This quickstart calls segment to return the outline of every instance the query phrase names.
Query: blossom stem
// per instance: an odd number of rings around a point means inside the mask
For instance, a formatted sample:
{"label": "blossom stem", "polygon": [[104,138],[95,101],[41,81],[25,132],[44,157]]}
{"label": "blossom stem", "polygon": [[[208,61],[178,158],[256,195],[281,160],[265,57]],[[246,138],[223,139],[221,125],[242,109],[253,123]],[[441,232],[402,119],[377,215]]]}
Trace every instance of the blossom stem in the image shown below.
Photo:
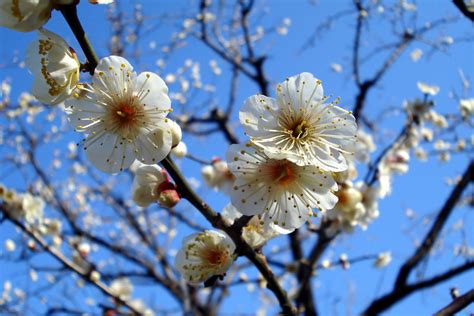
{"label": "blossom stem", "polygon": [[86,57],[88,62],[85,64],[90,74],[93,74],[95,69],[98,64],[99,60],[93,49],[78,17],[76,5],[62,5],[59,9],[73,32],[83,51]]}

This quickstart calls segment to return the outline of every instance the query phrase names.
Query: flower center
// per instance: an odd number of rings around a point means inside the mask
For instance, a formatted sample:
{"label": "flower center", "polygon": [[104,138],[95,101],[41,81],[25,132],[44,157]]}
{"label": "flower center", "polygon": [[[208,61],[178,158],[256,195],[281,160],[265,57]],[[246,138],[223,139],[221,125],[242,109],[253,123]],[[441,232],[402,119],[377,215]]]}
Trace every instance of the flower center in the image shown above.
{"label": "flower center", "polygon": [[228,255],[228,253],[219,249],[213,248],[209,248],[204,251],[202,258],[207,262],[212,265],[217,265],[219,266],[226,262]]}
{"label": "flower center", "polygon": [[296,139],[300,139],[306,137],[309,131],[310,127],[307,121],[303,119],[303,120],[300,121],[295,123],[290,129],[291,133],[291,136]]}
{"label": "flower center", "polygon": [[132,100],[131,102],[120,104],[116,106],[113,110],[112,114],[116,125],[121,132],[122,136],[126,137],[130,137],[133,135],[128,135],[129,133],[133,133],[133,128],[138,122],[137,118],[140,113],[139,109],[134,105]]}
{"label": "flower center", "polygon": [[294,164],[286,160],[276,160],[269,166],[269,170],[271,177],[271,181],[285,187],[291,184],[297,177],[297,172]]}

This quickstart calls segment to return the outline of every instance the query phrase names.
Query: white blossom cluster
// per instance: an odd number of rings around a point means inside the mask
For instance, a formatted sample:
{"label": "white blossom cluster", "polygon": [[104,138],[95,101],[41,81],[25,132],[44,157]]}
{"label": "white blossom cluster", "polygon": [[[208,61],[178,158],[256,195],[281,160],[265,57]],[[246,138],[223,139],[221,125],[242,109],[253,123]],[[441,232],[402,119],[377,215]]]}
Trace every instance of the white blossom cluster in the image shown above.
{"label": "white blossom cluster", "polygon": [[323,212],[334,207],[338,199],[335,193],[338,189],[332,173],[347,171],[349,164],[345,155],[352,155],[351,143],[355,142],[356,127],[355,120],[351,113],[337,106],[339,99],[329,103],[324,95],[321,81],[307,72],[287,79],[276,86],[277,98],[273,99],[262,95],[256,95],[247,99],[238,116],[250,141],[245,144],[231,146],[227,153],[227,159],[230,170],[236,177],[231,194],[231,202],[243,215],[256,215],[267,230],[271,224],[287,232],[300,227],[313,215],[315,210]]}

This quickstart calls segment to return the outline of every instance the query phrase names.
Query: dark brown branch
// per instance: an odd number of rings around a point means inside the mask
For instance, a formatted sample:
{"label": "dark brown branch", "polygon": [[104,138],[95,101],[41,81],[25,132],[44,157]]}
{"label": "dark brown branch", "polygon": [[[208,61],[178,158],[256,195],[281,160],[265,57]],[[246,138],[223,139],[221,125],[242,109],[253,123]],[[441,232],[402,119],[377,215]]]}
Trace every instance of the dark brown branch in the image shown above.
{"label": "dark brown branch", "polygon": [[86,65],[89,72],[93,74],[99,60],[93,49],[83,28],[77,14],[77,10],[76,5],[60,5],[60,10],[74,34],[82,49],[88,61]]}
{"label": "dark brown branch", "polygon": [[[299,284],[305,283],[306,285],[299,294],[296,298],[296,303],[298,312],[304,312],[305,315],[310,316],[314,316],[318,314],[315,306],[311,284],[310,282],[303,282],[307,272],[305,271],[308,267],[308,263],[304,261],[304,257],[303,251],[301,247],[301,241],[299,236],[299,232],[300,231],[296,230],[289,235],[290,242],[290,246],[292,251],[294,261],[298,264],[297,275],[297,279]],[[299,308],[303,305],[303,311]]]}
{"label": "dark brown branch", "polygon": [[448,305],[440,310],[436,313],[435,312],[435,316],[447,316],[452,315],[458,312],[459,312],[469,305],[474,302],[474,289],[472,289],[465,294],[461,296],[457,297]]}
{"label": "dark brown branch", "polygon": [[474,22],[474,12],[469,10],[469,8],[468,8],[463,0],[453,0],[454,5],[459,9],[464,16],[471,20],[471,22]]}
{"label": "dark brown branch", "polygon": [[453,190],[451,194],[438,214],[430,230],[419,247],[417,248],[415,252],[405,263],[400,270],[395,283],[395,288],[403,287],[407,282],[410,273],[421,261],[424,257],[428,255],[431,249],[436,241],[448,218],[467,186],[474,180],[474,161],[470,161],[469,165],[462,177],[462,178]]}
{"label": "dark brown branch", "polygon": [[459,275],[464,272],[468,271],[474,268],[474,261],[470,261],[462,265],[447,271],[443,273],[426,280],[422,281],[412,284],[406,285],[400,288],[395,288],[389,293],[379,298],[372,302],[368,308],[361,314],[365,316],[378,315],[388,309],[395,304],[415,292],[420,290],[434,286],[451,278]]}
{"label": "dark brown branch", "polygon": [[306,296],[306,302],[309,303],[308,290],[311,286],[311,277],[316,265],[318,261],[334,239],[338,235],[327,236],[324,232],[324,227],[318,231],[318,239],[314,246],[311,250],[306,260],[301,261],[300,265],[301,275],[299,278],[301,281],[296,297],[297,302],[302,300],[302,296]]}
{"label": "dark brown branch", "polygon": [[446,201],[444,205],[438,214],[431,228],[420,245],[412,256],[405,262],[401,268],[391,292],[373,301],[363,314],[366,315],[376,315],[386,310],[412,293],[418,290],[435,285],[450,278],[470,269],[474,266],[474,262],[468,262],[463,265],[439,275],[413,284],[408,284],[408,278],[413,269],[429,254],[433,246],[440,234],[449,216],[461,197],[463,192],[474,179],[474,161],[470,161],[468,166],[461,179],[455,187]]}

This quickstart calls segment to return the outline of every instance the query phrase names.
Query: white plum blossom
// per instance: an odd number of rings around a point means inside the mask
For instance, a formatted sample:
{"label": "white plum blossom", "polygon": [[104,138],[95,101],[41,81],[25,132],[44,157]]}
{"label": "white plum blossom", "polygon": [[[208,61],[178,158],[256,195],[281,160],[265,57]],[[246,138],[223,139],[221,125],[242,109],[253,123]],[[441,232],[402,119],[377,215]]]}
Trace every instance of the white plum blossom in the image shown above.
{"label": "white plum blossom", "polygon": [[471,99],[461,99],[459,105],[460,111],[462,116],[466,118],[470,117],[470,116],[474,115],[474,98],[469,98]]}
{"label": "white plum blossom", "polygon": [[379,186],[368,186],[365,182],[359,181],[361,182],[356,183],[355,187],[361,192],[363,197],[362,200],[362,204],[364,205],[365,211],[362,217],[359,218],[358,224],[363,230],[367,229],[368,225],[369,224],[380,215],[378,202],[381,197],[381,190]]}
{"label": "white plum blossom", "polygon": [[446,128],[448,127],[448,123],[446,118],[442,115],[433,110],[430,110],[425,116],[425,118],[426,120],[431,122],[436,126],[440,128]]}
{"label": "white plum blossom", "polygon": [[382,268],[386,266],[390,263],[392,259],[391,252],[387,251],[389,252],[383,252],[379,254],[378,255],[374,263],[374,266],[378,268]]}
{"label": "white plum blossom", "polygon": [[175,258],[175,265],[177,269],[181,274],[185,280],[191,284],[198,284],[205,281],[214,275],[224,275],[235,259],[234,257],[235,245],[231,238],[222,232],[205,230],[205,231],[191,235],[184,239],[182,246]]}
{"label": "white plum blossom", "polygon": [[337,201],[337,197],[332,193],[337,190],[337,185],[330,174],[313,165],[301,166],[286,159],[282,159],[281,154],[276,158],[272,158],[249,143],[245,145],[231,145],[227,153],[229,168],[236,177],[231,194],[231,202],[241,213],[248,216],[257,215],[267,228],[272,223],[287,230],[301,227],[314,214],[312,210],[316,208],[322,211],[333,208]]}
{"label": "white plum blossom", "polygon": [[42,28],[38,32],[39,39],[31,43],[27,50],[27,54],[25,62],[30,71],[35,76],[32,89],[33,95],[41,102],[54,105],[64,101],[71,96],[79,80],[80,70],[80,63],[75,52],[61,37],[56,34]]}
{"label": "white plum blossom", "polygon": [[201,170],[201,174],[207,186],[223,192],[227,194],[231,192],[232,187],[235,177],[229,170],[227,162],[222,160],[218,158],[214,158],[211,164],[204,166]]}
{"label": "white plum blossom", "polygon": [[433,96],[437,95],[440,89],[438,86],[430,85],[426,83],[421,82],[417,82],[417,86],[420,91],[425,94],[433,95]]}
{"label": "white plum blossom", "polygon": [[354,141],[356,130],[355,120],[351,113],[337,106],[338,100],[326,104],[321,81],[308,73],[304,73],[288,78],[277,86],[277,98],[273,99],[262,95],[256,95],[247,99],[239,114],[240,121],[251,141],[267,153],[275,155],[285,154],[287,159],[301,166],[306,165],[315,165],[326,171],[344,171],[347,167],[346,160],[342,153],[348,153],[347,148],[348,144]]}
{"label": "white plum blossom", "polygon": [[368,163],[370,159],[370,153],[375,152],[376,148],[375,144],[371,135],[359,129],[356,135],[357,140],[348,146],[353,154],[353,156],[345,156],[348,161],[352,158],[362,163]]}
{"label": "white plum blossom", "polygon": [[142,165],[136,169],[134,178],[132,186],[132,199],[137,205],[142,207],[146,207],[152,203],[158,201],[159,197],[158,186],[167,180],[167,176],[165,172],[159,166],[155,165]]}
{"label": "white plum blossom", "polygon": [[404,174],[408,172],[410,155],[407,149],[401,148],[403,149],[391,150],[384,156],[378,167],[378,178],[380,185],[381,192],[379,196],[384,197],[390,193],[391,193],[391,189],[392,177],[393,173]]}
{"label": "white plum blossom", "polygon": [[142,300],[138,299],[134,299],[134,300],[129,301],[129,305],[133,307],[136,310],[145,316],[153,316],[154,314],[152,310],[146,306]]}
{"label": "white plum blossom", "polygon": [[327,212],[327,218],[335,221],[330,228],[334,233],[339,227],[348,232],[352,232],[355,226],[360,226],[363,230],[367,229],[368,225],[379,216],[378,204],[379,194],[379,187],[367,187],[366,183],[360,182],[356,183],[355,185],[348,181],[339,185],[339,190],[335,193],[338,197],[338,202],[335,207]]}
{"label": "white plum blossom", "polygon": [[125,278],[120,278],[113,280],[113,281],[109,287],[110,292],[119,297],[122,299],[127,299],[131,297],[133,290],[133,286],[129,279],[124,277]]}
{"label": "white plum blossom", "polygon": [[10,239],[7,239],[4,244],[5,248],[8,252],[12,252],[16,249],[16,245],[14,241]]}
{"label": "white plum blossom", "polygon": [[423,51],[421,49],[417,48],[415,49],[410,53],[410,57],[412,60],[412,61],[416,62],[422,57],[423,53]]}
{"label": "white plum blossom", "polygon": [[407,112],[416,117],[421,118],[429,112],[433,105],[433,103],[429,101],[424,101],[417,99],[416,99],[412,101],[405,101],[404,103],[404,107]]}
{"label": "white plum blossom", "polygon": [[50,19],[53,2],[49,0],[0,0],[0,26],[6,27],[21,32],[29,32],[40,28]]}
{"label": "white plum blossom", "polygon": [[[282,228],[271,224],[266,229],[257,216],[253,216],[253,218],[243,227],[242,232],[242,236],[245,241],[253,248],[259,248],[263,246],[268,240],[277,236],[283,233],[287,234],[293,231],[283,231],[282,233]],[[224,218],[232,224],[239,218],[243,215],[230,203],[224,207],[221,214]]]}
{"label": "white plum blossom", "polygon": [[84,85],[82,92],[66,102],[69,107],[69,118],[76,131],[88,133],[83,141],[87,156],[94,166],[107,173],[115,173],[123,170],[131,165],[135,159],[145,164],[156,164],[167,156],[171,150],[172,138],[170,120],[165,117],[171,110],[167,87],[163,80],[156,74],[148,72],[143,72],[137,76],[132,67],[123,57],[112,56],[101,59],[95,71],[92,85]]}
{"label": "white plum blossom", "polygon": [[362,202],[363,196],[361,192],[355,188],[353,186],[351,182],[346,182],[339,185],[339,189],[336,193],[338,201],[335,207],[327,212],[328,218],[333,219],[337,219],[342,224],[345,229],[350,231],[352,228],[358,224],[358,220],[362,217],[365,212],[365,208]]}
{"label": "white plum blossom", "polygon": [[17,219],[23,219],[29,224],[34,224],[42,222],[43,218],[43,213],[45,205],[44,201],[41,197],[35,196],[29,193],[18,194],[13,191],[7,191],[4,200],[9,206],[9,215]]}

